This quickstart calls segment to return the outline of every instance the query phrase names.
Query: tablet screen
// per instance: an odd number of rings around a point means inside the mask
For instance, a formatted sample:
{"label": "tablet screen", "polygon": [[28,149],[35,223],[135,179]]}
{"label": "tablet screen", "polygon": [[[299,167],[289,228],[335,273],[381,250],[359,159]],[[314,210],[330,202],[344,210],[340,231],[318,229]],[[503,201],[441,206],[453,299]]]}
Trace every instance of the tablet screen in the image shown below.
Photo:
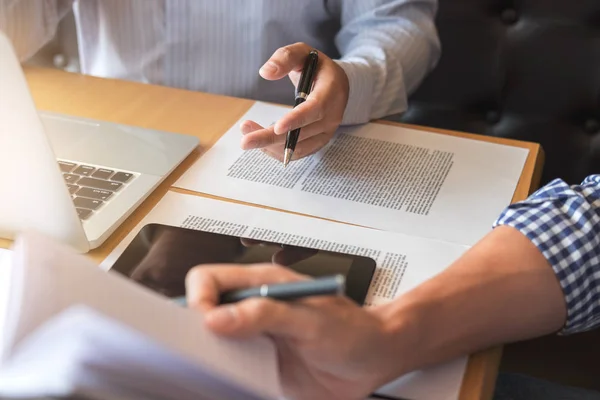
{"label": "tablet screen", "polygon": [[156,224],[150,224],[142,228],[111,269],[169,297],[177,297],[185,295],[185,276],[190,269],[196,266],[206,264],[239,264],[276,263],[313,277],[342,274],[346,277],[346,295],[358,303],[363,305],[375,268],[375,261],[370,258],[282,244],[196,230]]}

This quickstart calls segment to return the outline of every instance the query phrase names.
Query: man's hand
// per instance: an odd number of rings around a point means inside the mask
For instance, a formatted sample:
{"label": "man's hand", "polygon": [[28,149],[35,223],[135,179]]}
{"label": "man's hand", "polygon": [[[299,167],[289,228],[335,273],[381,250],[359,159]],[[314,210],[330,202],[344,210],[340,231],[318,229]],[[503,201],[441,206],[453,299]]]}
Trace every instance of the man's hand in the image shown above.
{"label": "man's hand", "polygon": [[[402,373],[404,351],[397,351],[404,346],[397,336],[393,337],[384,320],[378,316],[376,309],[361,308],[345,297],[331,296],[321,296],[293,302],[283,302],[262,298],[249,299],[232,305],[217,306],[220,294],[225,291],[256,286],[260,284],[302,280],[308,278],[283,267],[263,264],[254,266],[207,265],[191,270],[186,279],[186,286],[188,306],[204,312],[207,326],[216,333],[233,337],[247,337],[267,335],[273,338],[277,347],[282,384],[286,397],[292,399],[362,399],[374,390]],[[395,326],[401,325],[399,321],[395,321]]]}
{"label": "man's hand", "polygon": [[[293,109],[271,127],[263,127],[253,121],[244,121],[240,127],[243,134],[241,145],[244,150],[260,148],[268,154],[282,161],[285,140],[288,131],[298,128],[302,128],[293,158],[297,159],[313,154],[329,142],[342,120],[349,94],[349,83],[346,74],[342,68],[324,54],[319,51],[319,59],[313,89],[304,103]],[[296,87],[306,58],[312,48],[304,43],[298,43],[278,49],[260,69],[260,75],[266,80],[278,80],[288,76]]]}

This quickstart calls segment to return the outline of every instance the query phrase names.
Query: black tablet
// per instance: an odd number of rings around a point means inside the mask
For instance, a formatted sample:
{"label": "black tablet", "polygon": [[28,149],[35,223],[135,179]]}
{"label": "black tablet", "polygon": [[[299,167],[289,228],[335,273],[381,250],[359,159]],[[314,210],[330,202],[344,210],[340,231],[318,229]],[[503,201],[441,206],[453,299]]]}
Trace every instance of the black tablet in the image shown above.
{"label": "black tablet", "polygon": [[177,297],[185,295],[185,276],[190,269],[196,266],[206,264],[234,264],[274,263],[285,266],[301,273],[314,277],[338,274],[343,274],[346,278],[346,296],[363,306],[376,266],[375,261],[371,258],[290,245],[184,228],[155,224],[145,225],[114,264],[111,270],[121,274],[169,297]]}

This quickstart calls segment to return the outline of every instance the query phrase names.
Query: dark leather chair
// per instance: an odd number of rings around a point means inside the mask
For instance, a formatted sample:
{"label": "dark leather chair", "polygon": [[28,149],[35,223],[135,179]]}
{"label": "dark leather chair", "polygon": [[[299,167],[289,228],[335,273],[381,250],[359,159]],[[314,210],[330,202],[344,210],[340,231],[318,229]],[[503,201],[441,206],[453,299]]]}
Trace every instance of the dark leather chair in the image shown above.
{"label": "dark leather chair", "polygon": [[[578,183],[587,175],[600,172],[600,0],[439,0],[437,23],[442,44],[442,57],[436,68],[410,98],[409,109],[403,114],[389,119],[420,125],[537,142],[541,144],[547,156],[541,185],[557,177],[572,184]],[[503,370],[525,373],[561,382],[600,390],[600,381],[597,374],[600,369],[600,330],[588,333],[566,337],[550,336],[505,347]]]}
{"label": "dark leather chair", "polygon": [[438,65],[411,97],[407,112],[392,119],[414,124],[537,142],[541,144],[546,154],[542,184],[559,177],[570,183],[579,183],[586,175],[600,172],[600,0],[439,0],[437,23],[442,45],[442,56]]}

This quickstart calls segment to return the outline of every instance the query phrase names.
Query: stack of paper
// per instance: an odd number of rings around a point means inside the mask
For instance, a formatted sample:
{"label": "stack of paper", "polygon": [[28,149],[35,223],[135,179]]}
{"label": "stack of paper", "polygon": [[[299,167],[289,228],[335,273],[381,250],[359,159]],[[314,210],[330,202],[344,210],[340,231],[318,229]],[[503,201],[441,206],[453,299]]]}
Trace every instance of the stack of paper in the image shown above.
{"label": "stack of paper", "polygon": [[15,248],[13,264],[10,268],[10,289],[0,308],[6,311],[0,325],[3,333],[0,366],[0,396],[15,397],[78,395],[102,399],[274,399],[281,396],[274,345],[266,337],[249,340],[228,340],[214,335],[203,326],[202,314],[181,307],[117,274],[104,272],[88,260],[42,237],[31,235],[20,239]]}

